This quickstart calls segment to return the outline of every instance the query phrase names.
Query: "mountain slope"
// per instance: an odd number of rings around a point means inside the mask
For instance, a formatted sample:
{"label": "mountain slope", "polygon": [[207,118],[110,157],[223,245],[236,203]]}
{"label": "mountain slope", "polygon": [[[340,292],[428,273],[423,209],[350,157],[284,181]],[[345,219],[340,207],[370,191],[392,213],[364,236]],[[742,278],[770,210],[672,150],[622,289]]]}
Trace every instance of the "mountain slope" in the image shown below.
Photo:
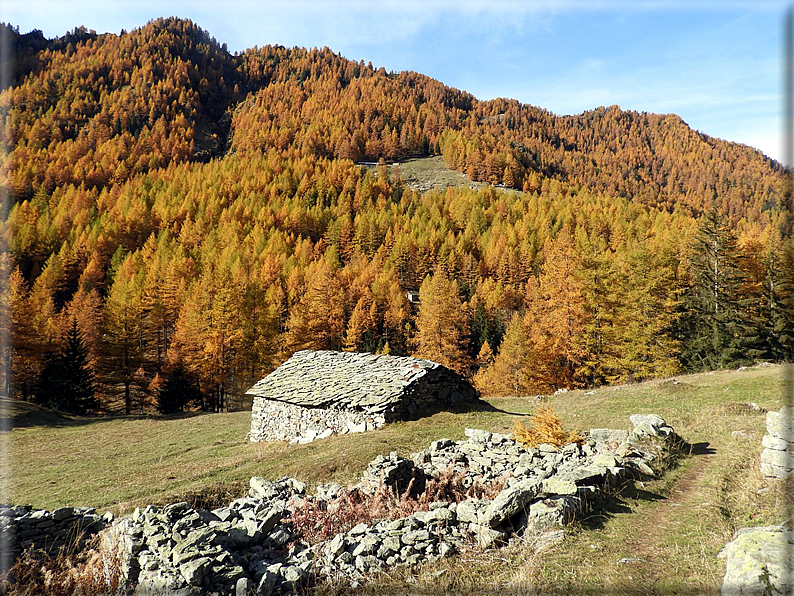
{"label": "mountain slope", "polygon": [[476,179],[530,191],[540,190],[543,179],[552,178],[668,209],[680,206],[695,214],[714,205],[734,219],[765,220],[765,212],[782,206],[781,166],[754,149],[694,132],[677,116],[622,111],[615,106],[564,117],[512,100],[479,101],[471,95],[414,72],[393,73],[344,58],[330,51],[264,46],[233,56],[193,22],[171,18],[153,21],[128,33],[96,35],[81,28],[59,39],[46,41],[36,32],[15,38],[23,59],[15,84],[0,97],[11,109],[2,131],[9,145],[9,184],[18,198],[30,198],[39,187],[49,192],[66,184],[100,187],[126,180],[130,175],[184,161],[200,161],[225,152],[294,147],[303,153],[360,160],[392,160],[442,153],[448,164]]}

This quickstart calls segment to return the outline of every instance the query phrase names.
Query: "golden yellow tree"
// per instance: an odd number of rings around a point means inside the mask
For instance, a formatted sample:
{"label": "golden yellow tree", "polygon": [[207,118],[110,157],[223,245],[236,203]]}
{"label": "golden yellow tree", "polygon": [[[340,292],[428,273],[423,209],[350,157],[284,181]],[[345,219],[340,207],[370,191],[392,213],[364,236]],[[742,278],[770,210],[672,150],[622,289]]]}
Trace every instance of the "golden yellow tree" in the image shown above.
{"label": "golden yellow tree", "polygon": [[568,228],[564,226],[558,233],[555,239],[547,243],[545,261],[537,281],[529,283],[527,292],[528,324],[533,351],[538,355],[535,364],[539,383],[547,389],[573,386],[577,384],[576,372],[585,355],[585,351],[582,345],[582,336],[586,315],[584,303],[583,286],[580,276],[580,259]]}
{"label": "golden yellow tree", "polygon": [[463,374],[469,374],[471,362],[466,349],[469,336],[469,326],[466,310],[460,300],[457,281],[448,279],[440,270],[431,276],[427,276],[420,287],[420,307],[416,323],[417,330],[413,341],[415,346],[414,355],[434,361]]}
{"label": "golden yellow tree", "polygon": [[[510,395],[515,396],[526,395],[538,387],[532,365],[532,348],[523,317],[516,313],[509,323],[498,353],[491,364],[481,371],[476,380],[478,388],[482,391],[494,395]],[[488,345],[486,341],[484,347]]]}
{"label": "golden yellow tree", "polygon": [[287,347],[290,351],[309,349],[341,350],[346,327],[343,291],[335,272],[324,260],[320,260],[313,269],[307,272],[307,286],[304,294],[293,308],[288,320]]}

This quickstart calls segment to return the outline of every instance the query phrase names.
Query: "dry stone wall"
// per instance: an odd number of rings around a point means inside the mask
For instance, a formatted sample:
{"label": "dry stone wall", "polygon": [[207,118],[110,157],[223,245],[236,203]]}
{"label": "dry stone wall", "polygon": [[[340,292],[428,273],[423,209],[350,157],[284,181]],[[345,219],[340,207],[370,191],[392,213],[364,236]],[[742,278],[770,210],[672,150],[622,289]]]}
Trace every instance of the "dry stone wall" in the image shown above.
{"label": "dry stone wall", "polygon": [[283,402],[257,399],[252,406],[252,429],[249,437],[252,442],[265,441],[289,441],[293,443],[307,443],[317,439],[322,439],[335,434],[344,434],[362,432],[379,428],[385,424],[384,414],[370,414],[363,412],[335,407],[327,409],[317,408],[309,408]]}
{"label": "dry stone wall", "polygon": [[34,509],[28,505],[20,506],[0,505],[0,545],[15,557],[29,547],[46,551],[50,554],[54,554],[63,546],[78,545],[82,539],[98,532],[112,522],[114,516],[109,512],[100,516],[92,507],[64,507],[50,511],[42,509]]}
{"label": "dry stone wall", "polygon": [[[794,532],[782,526],[742,528],[738,530],[731,541],[720,552],[718,556],[726,560],[726,570],[721,590],[723,596],[786,594],[794,593]],[[766,419],[767,434],[763,435],[760,470],[768,481],[785,480],[794,472],[794,408],[784,405],[778,412],[768,411]]]}
{"label": "dry stone wall", "polygon": [[308,504],[317,507],[327,506],[342,489],[339,485],[320,485],[314,494],[306,494],[304,483],[288,478],[273,482],[257,477],[251,478],[248,496],[211,511],[196,511],[183,502],[162,508],[146,507],[117,522],[103,537],[106,560],[119,562],[129,591],[138,595],[261,595],[297,593],[312,583],[333,579],[355,584],[365,581],[368,573],[398,565],[412,565],[450,555],[469,548],[494,548],[515,538],[555,540],[561,537],[560,527],[601,498],[607,498],[612,488],[629,478],[646,478],[654,474],[670,445],[680,440],[660,416],[636,420],[633,432],[594,428],[583,445],[571,444],[559,449],[547,444],[528,450],[507,436],[476,429],[466,430],[466,441],[439,440],[407,459],[392,453],[372,460],[355,489],[375,491],[382,483],[399,493],[412,481],[448,473],[451,467],[464,474],[464,483],[504,483],[496,498],[432,503],[428,509],[400,519],[360,525],[315,545],[302,544],[288,519],[292,512]]}
{"label": "dry stone wall", "polygon": [[767,432],[762,439],[763,450],[761,454],[761,472],[768,479],[783,479],[791,475],[794,470],[794,427],[794,408],[784,405],[779,412],[771,411],[767,413],[766,422]]}

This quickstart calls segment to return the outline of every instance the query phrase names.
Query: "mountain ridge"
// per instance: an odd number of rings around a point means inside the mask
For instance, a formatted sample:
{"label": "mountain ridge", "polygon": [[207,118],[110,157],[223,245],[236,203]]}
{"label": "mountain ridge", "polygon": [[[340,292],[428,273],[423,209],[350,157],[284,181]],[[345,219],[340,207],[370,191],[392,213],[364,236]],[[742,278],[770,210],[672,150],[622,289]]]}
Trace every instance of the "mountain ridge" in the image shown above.
{"label": "mountain ridge", "polygon": [[669,210],[679,204],[695,215],[715,206],[734,220],[763,218],[763,212],[782,207],[782,166],[756,149],[694,131],[679,116],[600,107],[574,115],[558,116],[545,109],[503,98],[484,101],[414,71],[389,72],[328,50],[267,45],[232,54],[193,21],[173,18],[154,20],[129,32],[98,34],[82,28],[48,41],[37,31],[22,35],[8,25],[22,69],[3,95],[11,113],[2,130],[10,151],[8,182],[17,198],[31,198],[40,187],[48,193],[65,184],[105,187],[140,173],[184,161],[204,161],[233,152],[291,148],[325,157],[392,161],[441,153],[448,165],[474,179],[528,191],[537,191],[547,177]]}

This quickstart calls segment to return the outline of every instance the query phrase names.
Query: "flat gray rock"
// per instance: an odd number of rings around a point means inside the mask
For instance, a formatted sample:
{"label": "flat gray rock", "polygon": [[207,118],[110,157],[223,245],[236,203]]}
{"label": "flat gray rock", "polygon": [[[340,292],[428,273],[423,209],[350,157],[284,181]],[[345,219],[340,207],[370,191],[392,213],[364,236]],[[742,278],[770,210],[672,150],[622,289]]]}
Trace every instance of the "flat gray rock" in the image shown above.
{"label": "flat gray rock", "polygon": [[540,483],[534,479],[523,480],[504,490],[494,499],[480,517],[480,524],[494,528],[514,516],[526,510],[529,503],[540,493]]}
{"label": "flat gray rock", "polygon": [[794,588],[793,578],[790,570],[794,568],[794,533],[778,526],[741,529],[735,534],[734,539],[725,546],[718,556],[726,559],[726,573],[724,577],[721,592],[722,596],[766,596],[772,594],[790,594]]}

